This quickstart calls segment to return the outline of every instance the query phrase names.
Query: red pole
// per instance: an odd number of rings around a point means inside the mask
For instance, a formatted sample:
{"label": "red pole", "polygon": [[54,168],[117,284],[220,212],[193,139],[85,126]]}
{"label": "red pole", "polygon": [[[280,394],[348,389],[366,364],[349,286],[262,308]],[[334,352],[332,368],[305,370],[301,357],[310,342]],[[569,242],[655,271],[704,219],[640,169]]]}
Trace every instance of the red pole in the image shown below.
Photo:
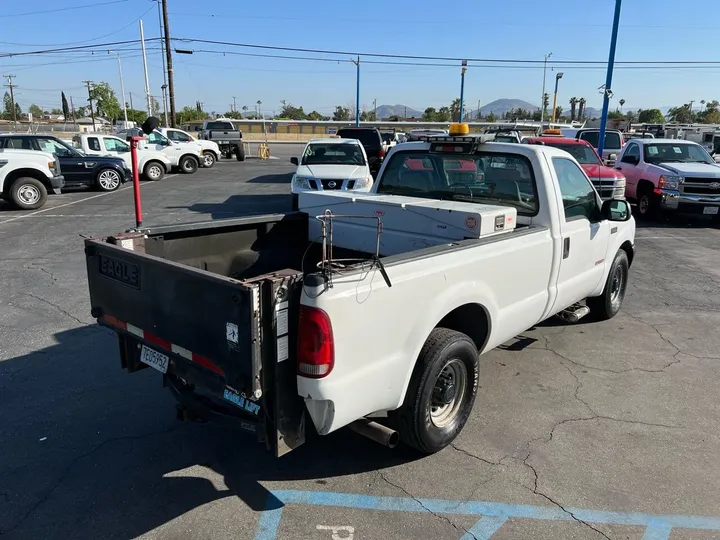
{"label": "red pole", "polygon": [[138,159],[137,152],[138,142],[144,139],[144,137],[134,136],[129,137],[130,141],[131,156],[133,180],[134,196],[134,202],[136,218],[136,228],[140,228],[142,225],[142,213],[139,174]]}

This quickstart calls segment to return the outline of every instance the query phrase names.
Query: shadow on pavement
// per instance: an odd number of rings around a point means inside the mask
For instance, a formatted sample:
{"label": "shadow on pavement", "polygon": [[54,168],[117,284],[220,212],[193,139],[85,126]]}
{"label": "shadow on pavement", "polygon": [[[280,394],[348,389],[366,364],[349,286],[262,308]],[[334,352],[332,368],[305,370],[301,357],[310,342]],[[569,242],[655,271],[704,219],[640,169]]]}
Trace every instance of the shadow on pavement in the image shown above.
{"label": "shadow on pavement", "polygon": [[691,214],[668,213],[656,219],[648,219],[640,218],[636,210],[633,212],[636,222],[637,229],[646,228],[685,229],[715,229],[720,228],[720,222],[716,221],[710,216]]}
{"label": "shadow on pavement", "polygon": [[276,174],[264,175],[248,180],[248,183],[275,184],[290,184],[294,173],[286,173],[282,174]]}
{"label": "shadow on pavement", "polygon": [[[99,326],[87,326],[55,334],[56,345],[0,363],[0,510],[0,534],[5,538],[135,538],[209,502],[237,497],[254,512],[272,508],[273,501],[261,481],[314,481],[324,485],[324,478],[377,470],[407,462],[416,457],[408,451],[386,449],[347,430],[309,442],[284,458],[274,459],[252,436],[209,424],[190,424],[176,421],[173,396],[162,387],[160,374],[149,369],[130,375],[121,370],[115,336]],[[215,476],[224,486],[216,487]]]}
{"label": "shadow on pavement", "polygon": [[187,209],[195,213],[207,214],[213,219],[225,219],[253,215],[291,212],[292,206],[292,201],[290,193],[285,194],[244,194],[232,195],[222,203],[206,203],[200,202],[187,206],[167,206],[168,209]]}

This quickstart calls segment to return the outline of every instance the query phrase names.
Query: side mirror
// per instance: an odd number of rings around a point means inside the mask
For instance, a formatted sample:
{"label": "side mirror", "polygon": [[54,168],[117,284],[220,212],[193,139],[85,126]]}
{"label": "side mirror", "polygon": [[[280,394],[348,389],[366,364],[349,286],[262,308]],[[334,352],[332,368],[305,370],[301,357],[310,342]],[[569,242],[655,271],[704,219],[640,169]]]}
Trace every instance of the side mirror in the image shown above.
{"label": "side mirror", "polygon": [[624,156],[622,160],[622,162],[627,163],[634,165],[638,165],[639,163],[639,157],[637,156]]}
{"label": "side mirror", "polygon": [[299,166],[299,161],[297,157],[291,157],[290,160],[291,163],[297,166],[298,164]]}
{"label": "side mirror", "polygon": [[616,153],[612,153],[608,155],[608,160],[613,161],[615,161],[617,159],[617,155]]}
{"label": "side mirror", "polygon": [[601,210],[602,219],[617,222],[621,222],[628,221],[632,215],[630,206],[627,200],[621,199],[604,200]]}

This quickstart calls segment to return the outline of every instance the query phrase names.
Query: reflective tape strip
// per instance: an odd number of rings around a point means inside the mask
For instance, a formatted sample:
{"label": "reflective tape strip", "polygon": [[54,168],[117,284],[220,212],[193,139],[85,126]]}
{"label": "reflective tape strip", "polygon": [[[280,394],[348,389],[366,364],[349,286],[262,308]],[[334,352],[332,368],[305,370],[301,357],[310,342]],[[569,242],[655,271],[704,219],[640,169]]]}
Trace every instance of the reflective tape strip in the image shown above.
{"label": "reflective tape strip", "polygon": [[141,329],[129,323],[126,323],[126,328],[128,332],[133,334],[139,337],[144,339],[145,338],[144,331]]}
{"label": "reflective tape strip", "polygon": [[175,344],[171,344],[171,349],[173,353],[177,354],[182,357],[192,361],[193,360],[192,356],[193,356],[192,352],[187,349],[186,349]]}
{"label": "reflective tape strip", "polygon": [[205,357],[192,352],[192,361],[197,364],[206,368],[220,375],[224,375],[224,371],[221,368]]}

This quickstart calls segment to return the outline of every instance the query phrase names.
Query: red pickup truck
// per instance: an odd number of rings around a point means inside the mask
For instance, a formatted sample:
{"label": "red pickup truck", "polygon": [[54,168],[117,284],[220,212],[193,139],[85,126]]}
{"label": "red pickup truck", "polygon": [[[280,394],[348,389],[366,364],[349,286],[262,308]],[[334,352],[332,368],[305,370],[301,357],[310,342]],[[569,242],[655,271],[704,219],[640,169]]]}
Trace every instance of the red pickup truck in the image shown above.
{"label": "red pickup truck", "polygon": [[619,171],[604,164],[594,147],[588,141],[555,136],[541,136],[537,137],[525,137],[521,142],[528,144],[539,144],[556,147],[569,153],[577,160],[588,176],[603,200],[624,198],[626,183],[625,176]]}

